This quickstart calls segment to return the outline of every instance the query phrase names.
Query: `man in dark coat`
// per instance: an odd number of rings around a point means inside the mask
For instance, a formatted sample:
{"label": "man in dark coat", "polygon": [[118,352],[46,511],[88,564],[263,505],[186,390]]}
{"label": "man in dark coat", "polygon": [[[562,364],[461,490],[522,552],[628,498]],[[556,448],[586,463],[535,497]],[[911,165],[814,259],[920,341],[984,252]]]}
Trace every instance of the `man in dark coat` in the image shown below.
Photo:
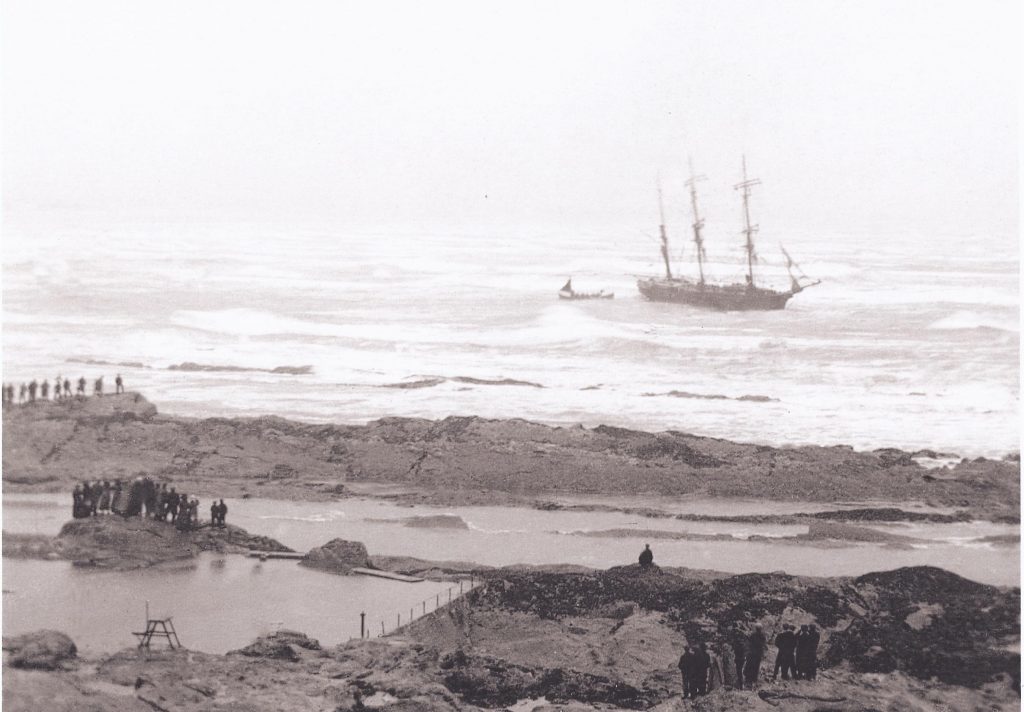
{"label": "man in dark coat", "polygon": [[813,624],[807,626],[807,633],[798,639],[796,651],[797,663],[802,678],[810,680],[816,679],[817,660],[816,657],[817,647],[820,641],[820,635],[816,628]]}
{"label": "man in dark coat", "polygon": [[653,562],[653,553],[650,548],[650,544],[645,544],[645,549],[640,553],[639,558],[639,565],[642,567],[649,567]]}
{"label": "man in dark coat", "polygon": [[708,691],[708,675],[711,665],[711,659],[706,649],[706,644],[701,642],[695,652],[694,669],[695,691],[697,695],[706,695]]}
{"label": "man in dark coat", "polygon": [[783,630],[775,636],[775,645],[778,650],[772,677],[773,682],[777,678],[780,671],[784,680],[790,679],[791,672],[795,678],[794,663],[794,656],[797,644],[797,638],[792,625],[784,623]]}
{"label": "man in dark coat", "polygon": [[762,627],[758,624],[747,638],[743,676],[743,681],[745,688],[752,689],[759,679],[761,662],[767,642]]}
{"label": "man in dark coat", "polygon": [[226,515],[228,511],[228,508],[223,499],[220,499],[219,504],[219,526],[222,527],[226,526]]}
{"label": "man in dark coat", "polygon": [[688,699],[695,696],[695,654],[692,646],[687,645],[683,654],[680,658],[678,664],[681,673],[683,688],[683,699]]}

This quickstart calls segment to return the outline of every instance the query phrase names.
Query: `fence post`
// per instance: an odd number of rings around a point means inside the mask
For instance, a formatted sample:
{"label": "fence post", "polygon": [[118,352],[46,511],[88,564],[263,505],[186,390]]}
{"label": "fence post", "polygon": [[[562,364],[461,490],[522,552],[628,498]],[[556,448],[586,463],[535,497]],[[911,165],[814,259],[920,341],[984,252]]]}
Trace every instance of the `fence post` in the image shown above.
{"label": "fence post", "polygon": [[365,628],[365,612],[360,612],[360,638],[362,639],[366,637]]}

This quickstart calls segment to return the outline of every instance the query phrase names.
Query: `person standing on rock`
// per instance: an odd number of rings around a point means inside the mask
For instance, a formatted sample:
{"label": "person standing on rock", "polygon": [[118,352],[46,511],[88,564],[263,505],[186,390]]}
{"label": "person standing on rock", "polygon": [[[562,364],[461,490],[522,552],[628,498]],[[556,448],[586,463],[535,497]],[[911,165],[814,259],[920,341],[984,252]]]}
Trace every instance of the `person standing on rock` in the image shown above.
{"label": "person standing on rock", "polygon": [[103,375],[95,379],[93,392],[94,396],[103,396]]}
{"label": "person standing on rock", "polygon": [[720,646],[716,644],[717,645],[707,650],[709,658],[709,670],[707,680],[707,689],[709,692],[723,688],[726,684],[726,675],[722,657],[718,654]]}
{"label": "person standing on rock", "polygon": [[38,388],[37,382],[33,379],[28,385],[29,402],[34,402],[36,398],[36,392]]}
{"label": "person standing on rock", "polygon": [[220,499],[219,504],[219,526],[223,528],[226,526],[226,515],[228,511],[228,508],[223,499]]}
{"label": "person standing on rock", "polygon": [[63,382],[63,392],[65,398],[70,398],[72,395],[70,379],[65,379]]}
{"label": "person standing on rock", "polygon": [[694,697],[695,686],[694,665],[695,655],[693,649],[690,645],[686,645],[684,652],[680,658],[678,663],[678,667],[681,673],[683,692],[683,699],[689,699]]}
{"label": "person standing on rock", "polygon": [[101,495],[100,493],[98,508],[101,513],[105,514],[109,514],[111,506],[112,491],[111,486],[109,481],[103,481]]}
{"label": "person standing on rock", "polygon": [[794,656],[797,644],[797,640],[793,624],[784,624],[781,632],[776,635],[774,643],[778,650],[773,671],[772,681],[776,680],[780,671],[784,680],[790,679],[791,674],[795,679],[795,672],[794,668],[795,662]]}
{"label": "person standing on rock", "polygon": [[694,672],[696,694],[702,696],[707,694],[709,687],[709,677],[711,665],[711,658],[707,650],[705,642],[701,642],[695,651]]}
{"label": "person standing on rock", "polygon": [[801,677],[808,680],[816,680],[817,658],[816,660],[817,648],[820,641],[820,636],[815,625],[811,624],[807,626],[806,634],[799,638],[797,642],[796,652],[797,662]]}
{"label": "person standing on rock", "polygon": [[743,681],[745,689],[753,689],[759,680],[760,668],[767,641],[761,625],[757,624],[747,638],[745,653],[745,660],[743,674]]}
{"label": "person standing on rock", "polygon": [[653,553],[650,548],[650,544],[645,544],[645,549],[639,554],[639,565],[644,568],[650,567],[653,562]]}
{"label": "person standing on rock", "polygon": [[42,400],[47,400],[49,397],[49,382],[45,379],[40,386],[40,394]]}
{"label": "person standing on rock", "polygon": [[76,395],[86,396],[86,381],[85,377],[80,377],[77,383],[77,390]]}
{"label": "person standing on rock", "polygon": [[22,383],[19,388],[19,404],[26,402],[27,392],[27,385],[24,383]]}
{"label": "person standing on rock", "polygon": [[61,386],[62,384],[62,378],[59,374],[54,383],[54,394],[53,396],[54,400],[60,400],[62,396]]}
{"label": "person standing on rock", "polygon": [[124,389],[122,376],[118,373],[115,379],[115,393],[120,394],[124,393]]}

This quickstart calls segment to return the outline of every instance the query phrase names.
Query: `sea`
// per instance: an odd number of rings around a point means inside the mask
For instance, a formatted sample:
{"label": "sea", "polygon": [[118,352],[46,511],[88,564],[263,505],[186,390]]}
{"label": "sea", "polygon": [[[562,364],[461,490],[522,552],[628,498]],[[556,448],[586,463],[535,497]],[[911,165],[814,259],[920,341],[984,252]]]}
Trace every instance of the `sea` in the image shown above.
{"label": "sea", "polygon": [[[1019,253],[1015,235],[761,233],[757,282],[784,288],[788,283],[777,245],[782,242],[805,274],[821,283],[795,296],[783,312],[720,313],[643,300],[635,279],[663,271],[656,241],[650,226],[580,228],[395,226],[151,219],[97,222],[23,220],[5,223],[3,250],[3,382],[84,378],[112,392],[116,374],[168,414],[203,417],[277,415],[309,422],[363,423],[386,416],[520,418],[552,424],[612,425],[654,431],[670,430],[771,445],[849,445],[859,449],[896,447],[958,457],[1001,457],[1019,449]],[[746,263],[739,235],[707,235],[711,280],[742,281]],[[570,276],[577,291],[613,291],[614,300],[562,301],[556,293]],[[673,242],[673,267],[678,274],[696,274],[689,243]]]}

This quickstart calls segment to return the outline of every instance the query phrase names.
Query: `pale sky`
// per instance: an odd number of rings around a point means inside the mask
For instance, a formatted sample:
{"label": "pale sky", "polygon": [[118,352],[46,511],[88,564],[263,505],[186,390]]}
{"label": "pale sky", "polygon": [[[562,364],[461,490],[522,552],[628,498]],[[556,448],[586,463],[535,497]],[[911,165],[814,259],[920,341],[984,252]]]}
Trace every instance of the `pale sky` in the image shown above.
{"label": "pale sky", "polygon": [[252,218],[586,225],[613,223],[651,229],[656,222],[655,184],[660,174],[676,214],[686,218],[681,180],[688,155],[706,176],[707,209],[725,211],[745,152],[752,172],[763,180],[761,215],[795,230],[981,232],[1015,234],[1018,215],[1018,111],[1020,22],[1018,2],[708,0],[700,2],[387,2],[214,0],[201,2],[4,0],[2,17],[3,205],[9,216],[70,209],[93,213]]}

